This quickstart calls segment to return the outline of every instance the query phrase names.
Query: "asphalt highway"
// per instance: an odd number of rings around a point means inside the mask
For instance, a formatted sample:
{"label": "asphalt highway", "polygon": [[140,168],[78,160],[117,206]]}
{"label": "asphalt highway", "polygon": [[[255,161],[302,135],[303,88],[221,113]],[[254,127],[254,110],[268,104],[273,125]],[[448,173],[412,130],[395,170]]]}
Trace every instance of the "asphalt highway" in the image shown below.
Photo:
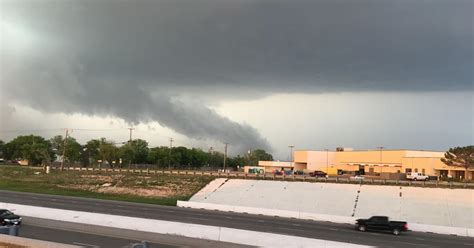
{"label": "asphalt highway", "polygon": [[[90,248],[123,248],[129,247],[133,244],[141,243],[141,240],[136,240],[100,235],[83,232],[72,231],[56,228],[50,228],[26,224],[21,226],[20,231],[20,236],[28,238],[56,242],[66,244],[70,244]],[[173,248],[179,246],[175,246],[164,244],[152,243],[148,243],[149,248]]]}
{"label": "asphalt highway", "polygon": [[217,226],[281,234],[327,240],[383,247],[433,247],[470,248],[474,247],[474,238],[416,232],[407,232],[399,236],[383,233],[367,232],[363,233],[356,231],[352,225],[274,217],[225,212],[154,205],[85,198],[4,191],[0,190],[0,202],[4,202],[63,209],[144,218]]}

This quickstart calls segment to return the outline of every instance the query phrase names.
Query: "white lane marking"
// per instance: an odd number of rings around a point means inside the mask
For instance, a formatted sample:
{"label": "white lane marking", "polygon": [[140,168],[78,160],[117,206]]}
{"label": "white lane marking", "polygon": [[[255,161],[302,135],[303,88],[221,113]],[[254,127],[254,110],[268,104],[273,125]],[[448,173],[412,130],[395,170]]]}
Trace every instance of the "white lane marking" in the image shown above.
{"label": "white lane marking", "polygon": [[414,238],[417,240],[424,240],[426,239],[420,238]]}
{"label": "white lane marking", "polygon": [[294,226],[298,226],[298,227],[302,225],[298,224],[291,224]]}
{"label": "white lane marking", "polygon": [[187,217],[187,219],[191,219],[202,220],[209,220],[205,218],[193,217]]}
{"label": "white lane marking", "polygon": [[297,231],[306,231],[304,230],[303,230],[295,228],[289,228],[281,227],[277,227],[277,228],[282,230]]}
{"label": "white lane marking", "polygon": [[338,231],[340,229],[333,228],[329,228],[329,230]]}
{"label": "white lane marking", "polygon": [[74,242],[71,244],[79,245],[92,248],[99,248],[101,247],[96,245],[83,243],[78,242]]}
{"label": "white lane marking", "polygon": [[419,244],[407,242],[398,241],[394,241],[394,242],[402,244],[410,245],[417,246],[428,246],[424,244]]}
{"label": "white lane marking", "polygon": [[230,219],[234,219],[231,217],[226,216],[225,218]]}

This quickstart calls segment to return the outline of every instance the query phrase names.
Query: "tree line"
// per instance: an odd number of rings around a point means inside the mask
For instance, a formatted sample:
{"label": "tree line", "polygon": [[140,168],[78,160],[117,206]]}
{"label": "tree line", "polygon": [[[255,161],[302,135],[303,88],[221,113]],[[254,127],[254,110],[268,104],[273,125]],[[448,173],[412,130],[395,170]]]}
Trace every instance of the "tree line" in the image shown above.
{"label": "tree line", "polygon": [[[217,151],[207,151],[197,148],[189,148],[181,146],[173,147],[162,146],[150,148],[148,142],[142,139],[135,139],[128,142],[116,143],[105,138],[88,140],[85,144],[81,144],[73,137],[67,136],[67,142],[61,134],[50,139],[46,139],[40,136],[32,135],[26,135],[24,136],[19,136],[7,143],[0,139],[0,156],[6,160],[27,160],[29,165],[49,165],[55,162],[62,161],[64,153],[64,164],[80,164],[85,167],[90,166],[107,165],[111,167],[126,167],[131,165],[144,164],[155,165],[161,168],[186,169],[207,167],[216,168],[222,168],[224,161],[224,154]],[[232,168],[242,167],[246,165],[257,166],[259,160],[273,160],[273,156],[262,149],[256,149],[247,154],[243,154],[232,157],[227,157],[226,162],[227,167]]]}

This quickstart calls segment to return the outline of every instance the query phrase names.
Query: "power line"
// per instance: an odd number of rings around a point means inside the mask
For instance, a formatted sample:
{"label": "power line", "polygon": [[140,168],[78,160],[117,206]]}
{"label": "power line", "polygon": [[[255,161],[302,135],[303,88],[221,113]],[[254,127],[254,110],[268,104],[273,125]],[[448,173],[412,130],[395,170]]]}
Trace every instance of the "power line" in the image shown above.
{"label": "power line", "polygon": [[[31,133],[40,132],[55,132],[60,131],[65,129],[63,128],[52,128],[50,129],[16,129],[4,130],[0,130],[0,133],[20,133],[33,132]],[[124,130],[124,128],[116,129],[94,129],[74,128],[69,128],[67,129],[76,131],[85,132],[98,132],[115,131],[119,131]]]}
{"label": "power line", "polygon": [[81,129],[72,128],[72,130],[77,131],[121,131],[126,129],[127,128],[111,129],[85,129],[81,128]]}
{"label": "power line", "polygon": [[1,133],[7,133],[24,132],[38,132],[55,131],[60,131],[64,129],[62,128],[55,128],[51,129],[24,129],[8,130],[0,130]]}

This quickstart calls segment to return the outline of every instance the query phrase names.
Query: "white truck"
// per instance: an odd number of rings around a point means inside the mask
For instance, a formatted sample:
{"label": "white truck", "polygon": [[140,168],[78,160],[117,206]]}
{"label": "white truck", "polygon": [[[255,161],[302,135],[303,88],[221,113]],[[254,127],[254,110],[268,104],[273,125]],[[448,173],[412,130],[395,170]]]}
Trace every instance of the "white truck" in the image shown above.
{"label": "white truck", "polygon": [[429,177],[428,176],[418,172],[409,172],[408,174],[407,172],[406,178],[410,180],[415,180],[415,181],[419,180],[423,180],[425,181],[429,179]]}

